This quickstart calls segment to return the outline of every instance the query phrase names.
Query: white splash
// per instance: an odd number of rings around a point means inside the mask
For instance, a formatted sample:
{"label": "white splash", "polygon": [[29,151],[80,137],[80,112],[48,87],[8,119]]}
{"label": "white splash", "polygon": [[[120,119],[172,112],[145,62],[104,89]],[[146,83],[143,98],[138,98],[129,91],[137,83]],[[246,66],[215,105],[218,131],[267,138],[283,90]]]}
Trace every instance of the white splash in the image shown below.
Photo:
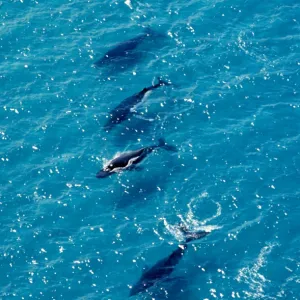
{"label": "white splash", "polygon": [[[209,195],[205,192],[194,198],[187,204],[188,208],[188,212],[184,215],[178,215],[182,225],[183,225],[191,231],[204,231],[211,232],[219,229],[223,226],[213,225],[206,224],[209,223],[221,215],[221,211],[222,212],[220,203],[214,202],[217,206],[216,211],[212,216],[206,219],[202,220],[197,220],[193,211],[193,209],[197,207],[197,202],[202,199],[207,197]],[[165,217],[160,219],[164,222],[164,225],[168,232],[178,240],[180,241],[184,240],[184,235],[177,224],[173,225],[169,224]]]}

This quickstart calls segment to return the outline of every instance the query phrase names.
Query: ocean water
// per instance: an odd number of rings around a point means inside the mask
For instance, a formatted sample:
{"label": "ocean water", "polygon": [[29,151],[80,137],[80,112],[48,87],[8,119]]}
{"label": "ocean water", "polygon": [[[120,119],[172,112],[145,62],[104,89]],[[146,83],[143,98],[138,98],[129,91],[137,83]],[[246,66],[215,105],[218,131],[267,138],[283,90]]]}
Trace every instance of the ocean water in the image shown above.
{"label": "ocean water", "polygon": [[[300,155],[299,151],[300,125],[299,71],[300,65],[300,2],[295,0],[244,0],[130,1],[60,0],[44,1],[22,0],[1,0],[0,5],[0,210],[1,216],[0,299],[126,299],[134,283],[138,281],[145,266],[152,265],[172,252],[181,240],[173,227],[182,222],[192,229],[212,230],[211,234],[190,246],[168,281],[159,283],[134,299],[300,299],[300,203]],[[161,136],[178,148],[176,153],[158,150],[141,163],[142,170],[122,173],[100,180],[94,176],[107,161],[118,153],[157,143]],[[109,111],[127,97],[155,83],[158,76],[171,81],[174,85],[162,87],[148,94],[131,118],[108,133],[103,128]],[[96,68],[92,65],[117,43],[133,38],[142,33],[147,26],[165,36],[144,40],[135,51],[134,57],[123,64],[116,63],[108,67]]]}

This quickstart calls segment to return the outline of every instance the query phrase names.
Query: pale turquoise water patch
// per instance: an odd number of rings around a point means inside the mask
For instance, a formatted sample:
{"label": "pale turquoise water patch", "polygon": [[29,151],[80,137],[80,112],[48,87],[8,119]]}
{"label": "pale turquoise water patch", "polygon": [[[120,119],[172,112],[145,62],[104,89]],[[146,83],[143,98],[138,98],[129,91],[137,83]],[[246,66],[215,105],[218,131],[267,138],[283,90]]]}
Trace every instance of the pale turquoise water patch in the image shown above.
{"label": "pale turquoise water patch", "polygon": [[[176,279],[159,284],[136,299],[299,299],[300,290],[299,249],[299,142],[300,122],[299,77],[300,57],[299,40],[300,4],[296,0],[277,1],[130,1],[6,1],[0,2],[0,118],[1,156],[0,190],[1,234],[1,299],[36,299],[126,299],[133,284],[138,280],[145,265],[152,265],[175,250],[179,239],[172,227],[182,221],[192,228],[215,229],[211,234],[190,248],[172,275]],[[180,150],[174,154],[162,150],[150,156],[142,163],[143,171],[126,173],[103,180],[96,179],[95,175],[105,162],[120,152],[155,143],[162,136]],[[138,49],[139,57],[123,71],[96,69],[92,64],[117,43],[137,36],[147,26],[166,34],[166,38],[143,43]],[[170,80],[175,85],[155,90],[137,108],[138,114],[108,134],[103,129],[108,111],[127,97],[154,83],[158,75]]]}

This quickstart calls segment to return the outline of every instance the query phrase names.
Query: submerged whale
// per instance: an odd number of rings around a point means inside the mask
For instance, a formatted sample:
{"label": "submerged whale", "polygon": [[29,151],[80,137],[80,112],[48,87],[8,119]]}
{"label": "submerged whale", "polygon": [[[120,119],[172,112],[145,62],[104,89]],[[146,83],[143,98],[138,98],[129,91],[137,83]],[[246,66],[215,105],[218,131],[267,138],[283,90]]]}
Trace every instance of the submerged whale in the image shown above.
{"label": "submerged whale", "polygon": [[131,113],[131,109],[135,106],[142,101],[146,93],[152,90],[154,90],[164,85],[171,85],[171,83],[161,80],[163,79],[158,78],[158,83],[149,87],[144,88],[143,90],[129,97],[124,100],[116,107],[109,113],[109,119],[104,127],[107,131],[111,129],[116,125],[121,123],[126,120]]}
{"label": "submerged whale", "polygon": [[144,33],[141,34],[131,39],[122,42],[113,47],[112,49],[105,53],[105,55],[100,59],[93,64],[97,67],[99,67],[109,64],[113,62],[117,62],[120,59],[130,57],[135,49],[147,38],[150,37],[157,37],[164,36],[161,34],[156,32],[148,27],[144,29]]}
{"label": "submerged whale", "polygon": [[181,230],[185,236],[185,242],[177,247],[179,248],[174,251],[167,257],[159,261],[153,266],[145,270],[142,275],[138,282],[134,285],[130,291],[129,296],[133,296],[145,291],[146,290],[156,284],[156,283],[165,279],[173,272],[176,266],[180,261],[184,254],[188,246],[188,243],[202,238],[209,234],[210,232],[203,231],[195,232],[191,232],[187,230],[184,226]]}
{"label": "submerged whale", "polygon": [[160,139],[158,144],[142,148],[137,150],[124,153],[121,154],[117,157],[113,159],[101,170],[96,174],[96,178],[104,178],[109,176],[117,172],[124,170],[129,170],[134,169],[137,164],[141,162],[144,158],[154,150],[158,148],[162,148],[169,151],[177,151],[175,147],[166,143],[164,139]]}

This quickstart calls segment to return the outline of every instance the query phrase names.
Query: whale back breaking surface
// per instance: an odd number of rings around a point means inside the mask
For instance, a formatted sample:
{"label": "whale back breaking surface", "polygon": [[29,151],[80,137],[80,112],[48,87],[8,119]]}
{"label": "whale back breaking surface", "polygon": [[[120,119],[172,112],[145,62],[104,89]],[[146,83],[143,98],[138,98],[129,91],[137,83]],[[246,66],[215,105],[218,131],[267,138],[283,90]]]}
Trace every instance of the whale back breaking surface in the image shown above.
{"label": "whale back breaking surface", "polygon": [[116,45],[111,49],[105,53],[105,55],[100,59],[94,63],[95,66],[100,67],[104,65],[106,65],[110,63],[117,62],[119,58],[120,59],[128,57],[144,40],[148,35],[146,32],[126,41],[121,42]]}
{"label": "whale back breaking surface", "polygon": [[136,160],[142,156],[145,150],[145,148],[143,148],[138,150],[124,153],[119,156],[116,158],[110,161],[109,166],[112,166],[112,169],[119,168],[124,168],[130,165],[130,161],[132,163],[138,161]]}

